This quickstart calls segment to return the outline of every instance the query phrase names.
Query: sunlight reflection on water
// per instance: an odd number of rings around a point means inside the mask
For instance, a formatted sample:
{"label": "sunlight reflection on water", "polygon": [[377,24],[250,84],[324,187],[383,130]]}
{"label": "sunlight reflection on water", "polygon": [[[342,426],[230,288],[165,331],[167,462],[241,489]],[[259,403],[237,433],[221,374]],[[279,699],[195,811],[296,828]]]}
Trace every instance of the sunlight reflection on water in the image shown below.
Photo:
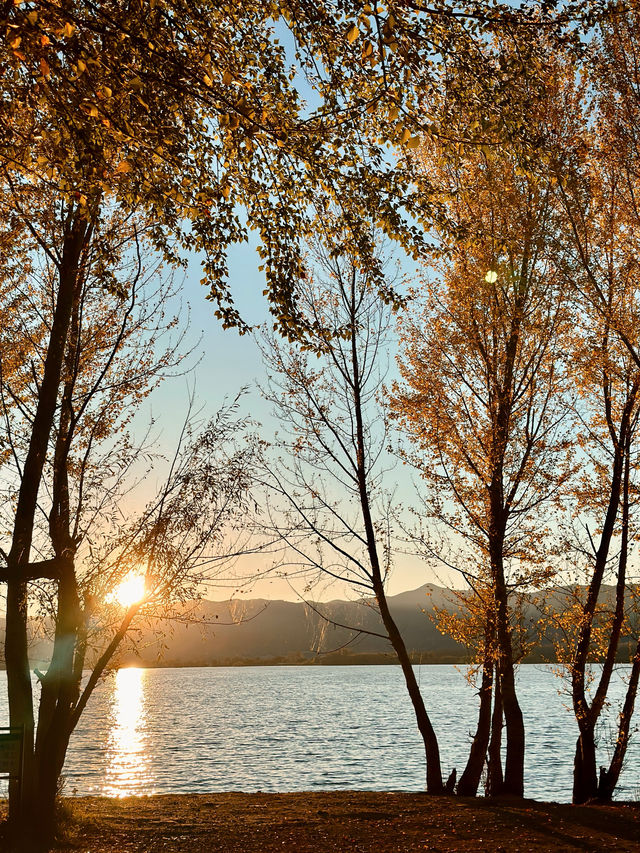
{"label": "sunlight reflection on water", "polygon": [[147,752],[147,741],[145,704],[144,700],[146,671],[138,668],[125,668],[116,672],[112,685],[112,692],[110,698],[110,710],[111,722],[106,753],[106,768],[104,784],[102,788],[103,793],[108,796],[123,797],[143,792],[151,794]]}

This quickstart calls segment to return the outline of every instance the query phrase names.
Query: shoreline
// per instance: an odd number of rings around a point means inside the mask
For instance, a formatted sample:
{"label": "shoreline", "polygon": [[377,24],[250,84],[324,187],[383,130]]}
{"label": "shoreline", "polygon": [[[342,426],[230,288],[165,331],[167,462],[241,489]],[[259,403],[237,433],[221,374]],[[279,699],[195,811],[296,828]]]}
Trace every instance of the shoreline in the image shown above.
{"label": "shoreline", "polygon": [[[507,798],[490,799],[480,798],[436,797],[421,793],[352,791],[314,791],[290,793],[259,793],[169,794],[114,799],[103,797],[70,797],[62,799],[63,835],[57,853],[219,853],[409,853],[464,851],[506,853],[521,851],[637,851],[640,834],[640,802],[580,806]],[[6,801],[0,801],[0,819],[6,818]],[[5,826],[0,824],[0,848]]]}
{"label": "shoreline", "polygon": [[[130,668],[150,670],[163,669],[293,668],[321,667],[401,667],[397,659],[392,653],[369,654],[363,653],[354,655],[330,654],[308,658],[296,655],[288,657],[250,658],[232,658],[220,660],[197,660],[191,661],[171,660],[145,660],[138,658],[125,658],[113,667],[113,671]],[[412,653],[409,656],[413,666],[456,667],[471,667],[477,665],[466,657],[432,653]],[[564,667],[566,665],[547,655],[532,653],[518,664],[519,669],[524,666]],[[33,659],[30,663],[30,668],[46,669],[50,661]],[[632,666],[628,657],[621,656],[615,660],[617,665]],[[588,658],[587,663],[594,665],[603,664],[600,659]],[[6,673],[5,663],[0,661],[0,673]]]}

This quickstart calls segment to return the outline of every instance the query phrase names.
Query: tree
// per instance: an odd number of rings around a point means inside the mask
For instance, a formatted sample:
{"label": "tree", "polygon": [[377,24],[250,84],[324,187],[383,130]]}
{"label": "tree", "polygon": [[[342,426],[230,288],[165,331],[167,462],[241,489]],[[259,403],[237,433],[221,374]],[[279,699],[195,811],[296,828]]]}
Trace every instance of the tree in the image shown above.
{"label": "tree", "polygon": [[[371,281],[384,291],[384,280],[369,239],[371,222],[419,252],[422,232],[407,222],[403,211],[413,211],[408,171],[389,162],[387,142],[408,145],[413,137],[395,111],[403,111],[434,92],[433,61],[437,57],[459,58],[460,80],[474,81],[472,98],[497,128],[503,120],[509,133],[522,126],[505,107],[509,86],[519,81],[519,66],[494,67],[487,87],[478,87],[487,58],[477,47],[494,27],[538,26],[537,18],[505,6],[488,14],[482,3],[469,14],[465,6],[424,12],[400,1],[385,11],[362,11],[358,2],[321,9],[306,0],[260,6],[245,1],[230,9],[216,2],[90,3],[3,3],[3,95],[0,101],[0,166],[6,219],[48,249],[57,269],[54,317],[48,335],[47,352],[7,557],[7,623],[6,654],[12,723],[27,725],[32,713],[26,635],[28,584],[36,569],[31,554],[36,508],[58,401],[62,390],[64,354],[86,262],[108,209],[115,206],[124,214],[143,214],[155,247],[172,263],[179,263],[185,250],[203,251],[205,278],[224,323],[244,327],[232,304],[226,281],[226,252],[230,244],[246,239],[248,227],[259,230],[269,295],[279,328],[296,336],[303,322],[290,284],[300,278],[302,239],[314,230],[313,204],[327,205],[339,199],[340,225],[351,235],[352,249]],[[297,60],[321,96],[320,108],[306,112],[286,50],[275,36],[274,20],[282,16],[297,40]],[[351,19],[365,15],[380,38],[358,46]],[[53,209],[62,226],[50,243],[46,213]],[[421,84],[415,91],[397,82],[420,70]],[[380,114],[374,124],[366,108]],[[464,88],[451,90],[456,102]]]}
{"label": "tree", "polygon": [[[259,230],[268,290],[279,328],[295,335],[301,324],[291,283],[299,279],[302,239],[314,229],[313,209],[338,199],[342,225],[351,235],[353,250],[370,278],[384,285],[368,236],[371,221],[407,244],[420,244],[419,230],[405,223],[402,211],[410,201],[406,171],[389,163],[386,142],[397,135],[393,122],[379,137],[364,107],[387,97],[386,71],[381,85],[364,52],[355,65],[348,64],[357,54],[343,8],[328,7],[326,14],[307,2],[283,4],[282,12],[299,44],[298,62],[322,95],[319,109],[306,114],[287,52],[273,32],[282,7],[244,2],[232,9],[205,0],[201,3],[91,3],[87,2],[3,5],[3,96],[0,102],[0,166],[7,221],[33,235],[56,257],[58,284],[40,395],[13,526],[12,546],[8,553],[7,662],[12,723],[19,725],[30,716],[30,687],[26,639],[26,587],[37,498],[62,378],[63,356],[84,262],[105,211],[114,205],[125,213],[143,212],[155,246],[173,263],[179,263],[182,250],[203,251],[205,278],[224,323],[244,326],[232,306],[226,280],[226,249],[246,238],[248,228]],[[396,50],[394,15],[372,13],[381,38],[375,52],[390,72]],[[52,246],[46,231],[46,215],[54,199],[64,225]],[[362,94],[367,78],[376,92],[345,109],[354,93]],[[453,30],[469,43],[462,16],[451,19]],[[409,12],[402,41],[408,46],[416,14]],[[440,15],[420,17],[420,25],[440,27]],[[238,206],[246,209],[246,223],[239,217]]]}
{"label": "tree", "polygon": [[[602,317],[586,315],[585,324],[590,331],[577,336],[576,344],[583,349],[574,352],[571,364],[577,378],[580,395],[578,445],[583,461],[580,479],[571,490],[573,498],[573,514],[583,526],[583,536],[574,536],[569,548],[567,564],[573,568],[571,580],[573,588],[563,603],[565,608],[560,619],[563,630],[555,643],[558,660],[568,664],[574,711],[579,729],[574,762],[573,802],[580,803],[596,798],[610,800],[619,777],[628,740],[640,666],[634,661],[624,706],[618,721],[614,753],[608,766],[601,767],[599,780],[597,773],[597,724],[604,708],[623,636],[633,630],[628,618],[628,561],[635,528],[632,512],[636,493],[638,398],[640,383],[637,367]],[[605,585],[609,576],[616,583],[612,597]],[[590,665],[593,660],[602,660],[602,667],[595,671]]]}
{"label": "tree", "polygon": [[[592,45],[589,64],[584,71],[589,88],[573,110],[573,132],[568,144],[558,151],[554,163],[558,176],[558,193],[566,216],[565,275],[577,304],[577,324],[572,363],[580,393],[577,411],[586,471],[575,489],[576,507],[589,539],[577,552],[578,565],[584,568],[584,595],[574,601],[565,621],[569,638],[561,653],[570,666],[573,707],[580,733],[575,748],[573,802],[611,798],[620,773],[628,741],[640,669],[640,645],[636,645],[627,692],[619,720],[613,758],[597,775],[596,727],[605,703],[626,620],[628,559],[634,530],[633,510],[637,461],[636,438],[640,381],[640,352],[638,339],[637,200],[637,162],[638,95],[630,66],[638,48],[638,10],[635,2],[602,25]],[[605,584],[608,576],[616,583],[611,612],[606,615]],[[602,658],[602,670],[590,681],[589,662],[594,656]]]}
{"label": "tree", "polygon": [[[241,423],[225,410],[198,431],[186,431],[159,494],[142,513],[130,512],[126,522],[118,504],[127,499],[133,467],[141,451],[151,461],[150,448],[139,448],[128,427],[140,403],[179,361],[175,344],[161,345],[176,321],[164,316],[169,290],[154,266],[145,271],[137,219],[115,211],[94,234],[92,246],[83,259],[82,275],[73,303],[61,370],[62,387],[55,408],[54,431],[46,449],[31,548],[39,557],[29,563],[30,601],[44,584],[52,607],[46,612],[54,628],[52,657],[45,674],[39,673],[41,691],[34,739],[33,699],[29,685],[28,707],[22,718],[26,730],[22,816],[13,797],[12,818],[18,838],[27,844],[35,830],[46,845],[54,835],[57,786],[70,736],[94,688],[137,614],[156,600],[165,602],[192,593],[201,574],[199,560],[222,546],[223,529],[232,523],[248,489],[250,445],[240,446]],[[42,388],[43,365],[50,353],[48,334],[56,309],[56,258],[32,245],[29,268],[10,289],[11,297],[0,307],[20,359],[2,377],[2,409],[7,447],[2,473],[8,528],[17,496],[23,490],[26,466],[22,463],[31,446]],[[131,572],[145,578],[145,592],[125,610],[112,603],[106,630],[97,632],[106,597]],[[10,553],[4,552],[3,581],[9,581]],[[84,667],[92,666],[87,684],[82,684]],[[66,223],[48,222],[52,232]],[[13,311],[16,297],[21,303],[20,315]]]}
{"label": "tree", "polygon": [[270,527],[285,542],[287,571],[316,575],[351,585],[357,590],[373,593],[386,634],[400,663],[425,749],[427,792],[437,794],[444,792],[438,744],[404,641],[388,606],[385,587],[392,560],[389,510],[384,506],[383,480],[386,428],[379,406],[380,365],[389,313],[378,301],[365,275],[352,259],[321,245],[313,252],[313,259],[300,290],[308,328],[317,330],[306,346],[285,345],[270,337],[263,350],[270,377],[266,395],[273,404],[283,431],[278,436],[277,447],[287,453],[268,472],[265,483],[271,496]]}
{"label": "tree", "polygon": [[[418,195],[410,189],[415,178],[405,159],[389,164],[388,144],[410,151],[425,134],[452,145],[530,138],[520,115],[520,104],[529,97],[538,66],[532,60],[529,33],[547,32],[559,42],[580,38],[576,26],[586,26],[610,5],[604,2],[472,3],[456,2],[428,9],[404,0],[392,0],[383,9],[356,1],[326,3],[320,10],[312,0],[286,0],[256,5],[244,0],[231,8],[210,0],[104,3],[75,0],[61,5],[53,2],[3,4],[0,20],[4,33],[3,92],[0,108],[0,162],[12,175],[47,181],[88,210],[104,194],[152,209],[158,242],[168,251],[167,232],[182,245],[206,251],[205,280],[224,322],[244,326],[233,306],[226,280],[225,250],[255,228],[260,234],[269,298],[282,331],[292,335],[302,319],[295,310],[295,287],[305,238],[314,232],[313,204],[322,199],[340,213],[344,229],[353,231],[353,250],[383,291],[385,283],[368,238],[371,222],[415,252],[422,246],[421,229],[409,226],[403,214],[429,216],[424,182]],[[466,125],[449,132],[460,105],[473,113]],[[496,49],[495,36],[518,47],[508,57]],[[308,107],[300,83],[304,78],[313,95]],[[15,105],[25,105],[21,123],[16,121]],[[441,65],[447,64],[443,99]],[[245,207],[246,222],[237,215],[237,206]]]}
{"label": "tree", "polygon": [[424,144],[418,164],[442,190],[445,215],[455,224],[459,240],[451,239],[446,231],[439,233],[442,249],[433,278],[414,294],[412,313],[401,319],[402,356],[399,364],[403,380],[394,390],[394,415],[414,446],[405,455],[420,471],[426,491],[424,505],[426,513],[451,533],[458,553],[450,561],[463,575],[484,612],[483,671],[479,725],[461,784],[465,794],[476,791],[489,742],[492,671],[494,667],[497,687],[493,731],[498,739],[503,712],[507,735],[504,781],[496,763],[490,790],[523,796],[525,732],[515,684],[513,595],[549,578],[543,509],[555,495],[561,482],[565,452],[558,401],[564,387],[558,357],[566,315],[565,302],[551,251],[557,225],[550,179],[536,176],[524,165],[516,147],[447,157],[441,148]]}
{"label": "tree", "polygon": [[[297,269],[299,256],[291,228],[302,227],[311,182],[300,179],[322,159],[316,138],[302,131],[299,97],[288,76],[286,56],[264,16],[244,6],[242,26],[216,3],[193,7],[102,4],[71,3],[6,6],[0,145],[4,221],[25,245],[40,247],[55,267],[57,279],[52,295],[55,312],[42,344],[46,351],[35,412],[25,452],[6,569],[7,595],[6,657],[12,725],[25,725],[28,756],[32,752],[33,714],[27,647],[28,585],[44,568],[31,555],[38,498],[58,404],[64,392],[64,364],[89,257],[98,250],[105,271],[111,263],[107,219],[114,208],[123,219],[133,214],[145,220],[139,225],[169,262],[178,263],[181,250],[201,249],[205,255],[205,273],[226,322],[240,322],[227,300],[225,250],[247,234],[235,208],[243,198],[249,209],[249,222],[263,232],[268,277],[274,291],[281,287],[283,325],[290,315],[284,284]],[[297,121],[297,146],[283,147],[282,117]],[[325,164],[321,172],[343,182],[343,170]]]}

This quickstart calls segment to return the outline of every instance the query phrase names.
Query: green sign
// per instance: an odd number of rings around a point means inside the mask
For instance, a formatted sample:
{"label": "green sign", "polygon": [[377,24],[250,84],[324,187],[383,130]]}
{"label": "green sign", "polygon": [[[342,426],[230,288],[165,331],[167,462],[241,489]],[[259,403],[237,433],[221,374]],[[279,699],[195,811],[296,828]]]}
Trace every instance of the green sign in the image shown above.
{"label": "green sign", "polygon": [[8,775],[12,777],[20,777],[22,768],[22,756],[23,734],[21,729],[5,729],[0,731],[0,775]]}

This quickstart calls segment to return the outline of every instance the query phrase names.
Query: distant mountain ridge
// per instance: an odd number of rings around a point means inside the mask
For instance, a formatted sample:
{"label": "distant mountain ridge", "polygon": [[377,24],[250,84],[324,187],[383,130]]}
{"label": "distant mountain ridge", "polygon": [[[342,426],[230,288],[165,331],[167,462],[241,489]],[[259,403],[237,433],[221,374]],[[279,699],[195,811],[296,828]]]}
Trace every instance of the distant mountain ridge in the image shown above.
{"label": "distant mountain ridge", "polygon": [[[359,658],[374,656],[382,662],[387,655],[393,661],[393,653],[388,639],[376,635],[385,632],[373,598],[354,601],[337,600],[321,603],[292,602],[279,600],[250,599],[219,602],[204,600],[191,607],[187,623],[173,622],[167,635],[155,641],[151,631],[144,632],[137,644],[136,651],[124,654],[125,660],[172,666],[281,662],[286,663],[323,662],[323,658]],[[458,643],[440,633],[430,617],[435,606],[452,606],[448,591],[429,583],[417,589],[389,597],[390,608],[399,625],[408,648],[414,655],[433,656],[451,661],[460,659],[464,651]]]}
{"label": "distant mountain ridge", "polygon": [[[395,663],[395,657],[385,633],[374,599],[341,600],[319,603],[259,599],[218,601],[203,600],[184,605],[171,620],[150,620],[135,630],[130,643],[119,652],[118,663],[148,666],[199,666],[280,664]],[[426,584],[416,589],[388,597],[389,606],[414,661],[426,663],[463,663],[469,660],[469,651],[437,629],[435,609],[460,610],[461,604],[454,591],[432,584]],[[32,666],[46,666],[51,643],[35,636],[31,644]],[[572,589],[557,587],[545,591],[546,602],[558,609]],[[553,660],[553,649],[548,638],[526,659],[532,662]],[[540,614],[531,598],[524,620],[533,626]],[[615,595],[615,587],[603,587],[603,598],[608,601]],[[0,660],[4,636],[4,620],[0,618]],[[626,659],[626,643],[619,659]]]}

